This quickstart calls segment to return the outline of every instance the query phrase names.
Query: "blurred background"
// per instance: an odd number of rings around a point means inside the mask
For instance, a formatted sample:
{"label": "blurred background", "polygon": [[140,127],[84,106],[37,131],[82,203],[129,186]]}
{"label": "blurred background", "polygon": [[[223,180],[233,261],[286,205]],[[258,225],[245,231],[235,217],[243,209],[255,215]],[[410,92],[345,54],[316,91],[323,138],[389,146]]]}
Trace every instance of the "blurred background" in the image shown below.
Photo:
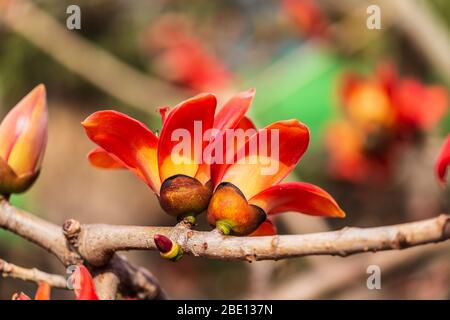
{"label": "blurred background", "polygon": [[[216,93],[221,104],[234,93],[254,87],[257,93],[249,114],[258,127],[283,119],[296,118],[307,124],[311,132],[311,146],[290,179],[315,183],[330,192],[347,213],[347,218],[335,221],[288,213],[276,218],[279,233],[289,234],[333,230],[346,226],[371,227],[429,218],[450,210],[450,191],[438,185],[433,168],[442,139],[450,130],[450,117],[447,111],[450,79],[450,2],[442,0],[351,1],[307,0],[260,1],[256,0],[211,1],[39,0],[0,0],[0,118],[39,82],[46,84],[49,104],[49,140],[40,178],[28,193],[11,198],[14,204],[58,224],[71,217],[85,223],[94,222],[137,225],[173,225],[174,221],[163,213],[151,191],[128,171],[107,171],[95,169],[88,164],[86,155],[93,145],[86,137],[79,122],[98,109],[113,108],[140,119],[155,131],[161,126],[157,107],[175,104],[197,93],[207,91]],[[448,242],[401,251],[359,255],[346,258],[332,257],[309,257],[290,260],[249,263],[213,261],[186,256],[176,264],[163,260],[154,252],[126,252],[131,261],[149,268],[172,298],[262,298],[307,299],[322,298],[345,299],[450,299],[450,247]],[[43,250],[0,229],[0,258],[25,267],[36,267],[48,272],[64,274],[65,270],[56,259]],[[0,299],[10,299],[13,292],[22,291],[33,294],[35,285],[12,279],[0,279]],[[367,267],[373,264],[380,266],[382,274],[382,290],[370,290],[366,288]],[[67,6],[75,4],[81,9],[81,30],[66,28]],[[375,4],[380,8],[381,29],[370,29],[368,6]],[[70,291],[53,290],[54,299],[72,298]],[[198,229],[209,230],[202,218]]]}

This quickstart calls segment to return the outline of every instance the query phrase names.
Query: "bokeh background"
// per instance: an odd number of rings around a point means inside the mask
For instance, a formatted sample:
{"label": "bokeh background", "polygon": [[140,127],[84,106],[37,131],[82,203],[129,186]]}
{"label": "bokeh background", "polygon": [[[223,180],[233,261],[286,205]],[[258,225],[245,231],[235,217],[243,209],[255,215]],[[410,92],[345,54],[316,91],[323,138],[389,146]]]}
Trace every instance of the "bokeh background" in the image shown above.
{"label": "bokeh background", "polygon": [[[59,224],[71,217],[88,224],[94,222],[137,225],[173,225],[174,221],[161,211],[153,193],[129,172],[97,170],[87,164],[86,155],[93,145],[85,135],[79,122],[98,109],[113,108],[138,118],[155,131],[161,126],[157,107],[176,103],[199,92],[213,91],[222,103],[234,93],[254,86],[257,92],[249,114],[259,127],[279,119],[298,118],[311,129],[311,146],[290,179],[306,181],[319,185],[331,193],[347,213],[347,218],[338,221],[315,218],[289,213],[275,219],[281,233],[303,233],[333,230],[346,226],[371,227],[428,218],[449,210],[449,188],[440,188],[432,171],[443,137],[450,131],[450,116],[445,111],[431,127],[412,134],[412,138],[394,140],[395,152],[381,143],[377,148],[378,153],[389,154],[389,170],[380,180],[371,173],[357,180],[340,177],[330,163],[334,150],[329,146],[330,124],[348,117],[342,98],[344,75],[353,72],[372,79],[378,66],[387,61],[398,70],[399,77],[412,77],[425,86],[437,86],[446,93],[450,83],[450,2],[443,0],[352,1],[310,0],[259,1],[255,0],[211,1],[38,0],[0,0],[0,112],[1,118],[30,90],[39,83],[46,84],[49,104],[49,140],[40,178],[28,193],[11,198],[14,204]],[[450,299],[450,248],[448,242],[401,251],[359,255],[352,257],[310,257],[291,260],[249,263],[213,261],[186,256],[176,264],[163,260],[154,252],[131,252],[125,254],[133,261],[150,269],[172,298],[270,298],[303,299],[323,298]],[[12,263],[61,274],[66,272],[56,259],[41,249],[0,229],[0,257]],[[9,299],[15,291],[34,292],[35,285],[16,280],[0,278],[0,299]],[[368,290],[366,268],[372,264],[380,265],[382,275],[382,290]],[[366,26],[368,4],[377,4],[381,9],[381,30],[369,30]],[[76,3],[81,9],[81,30],[68,30],[66,7]],[[71,293],[54,289],[52,296],[57,299],[72,298]],[[347,140],[333,139],[334,148],[345,148]],[[405,92],[414,100],[422,100],[415,91]],[[199,229],[209,229],[201,218]]]}

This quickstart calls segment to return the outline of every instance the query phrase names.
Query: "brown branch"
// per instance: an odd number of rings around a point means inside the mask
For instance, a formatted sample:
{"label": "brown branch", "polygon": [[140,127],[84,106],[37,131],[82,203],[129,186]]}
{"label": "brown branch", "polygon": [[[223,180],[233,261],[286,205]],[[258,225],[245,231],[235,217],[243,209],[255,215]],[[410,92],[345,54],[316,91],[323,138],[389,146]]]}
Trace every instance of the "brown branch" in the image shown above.
{"label": "brown branch", "polygon": [[4,277],[8,277],[36,283],[44,282],[48,283],[51,287],[56,288],[67,289],[67,284],[66,280],[63,276],[51,274],[41,271],[35,268],[30,269],[21,267],[7,262],[0,258],[0,274]]}
{"label": "brown branch", "polygon": [[[421,221],[389,226],[373,228],[347,228],[337,231],[299,235],[289,235],[265,237],[237,237],[223,236],[214,232],[201,232],[189,230],[181,231],[183,240],[178,241],[184,252],[197,256],[225,260],[271,260],[312,255],[333,255],[346,256],[357,253],[401,249],[424,244],[444,241],[450,238],[450,215],[441,215],[435,218]],[[81,255],[95,265],[100,265],[117,250],[156,250],[153,238],[155,234],[161,234],[172,237],[173,228],[163,227],[117,226],[109,225],[92,224],[82,226],[79,237],[78,248]]]}
{"label": "brown branch", "polygon": [[81,257],[77,254],[71,251],[61,228],[60,227],[34,215],[21,210],[12,206],[7,201],[2,200],[0,195],[0,227],[10,231],[38,245],[53,254],[66,266],[81,263],[82,261]]}
{"label": "brown branch", "polygon": [[[195,256],[226,260],[271,260],[312,255],[334,255],[345,256],[363,252],[401,249],[428,243],[445,241],[450,238],[450,216],[444,214],[435,218],[403,224],[373,228],[347,228],[337,231],[299,235],[290,235],[263,237],[241,237],[223,236],[216,232],[204,232],[194,231],[184,227],[161,227],[121,226],[98,224],[79,225],[75,220],[65,226],[66,235],[68,227],[75,225],[75,235],[71,235],[73,244],[79,255],[91,265],[99,267],[108,263],[115,252],[123,250],[157,250],[153,238],[155,234],[162,234],[177,241],[184,251]],[[61,257],[66,257],[70,251],[62,231],[57,231],[53,225],[29,214],[14,208],[4,200],[0,205],[0,226],[19,234],[26,238],[43,246],[52,252],[56,251]],[[48,230],[53,231],[49,235],[42,233]]]}
{"label": "brown branch", "polygon": [[[119,290],[126,293],[131,289],[140,296],[161,298],[165,296],[151,275],[146,271],[132,266],[114,252],[122,250],[157,250],[153,240],[155,234],[162,234],[177,241],[185,252],[197,256],[225,260],[271,260],[312,255],[334,255],[345,256],[357,253],[402,249],[434,242],[441,242],[450,238],[450,216],[444,214],[432,219],[396,225],[373,228],[347,228],[337,231],[296,235],[290,235],[266,237],[236,237],[224,236],[216,232],[205,232],[193,231],[179,223],[175,228],[163,227],[121,226],[94,224],[82,225],[72,219],[64,224],[64,232],[51,224],[13,207],[5,201],[0,201],[0,226],[16,233],[44,247],[61,257],[65,257],[74,254],[99,270],[112,271],[120,280]],[[49,241],[55,241],[50,246]]]}
{"label": "brown branch", "polygon": [[[73,239],[67,240],[62,228],[24,211],[12,206],[0,196],[0,228],[8,230],[38,245],[53,254],[66,266],[89,261],[78,253],[75,246],[69,242],[74,243]],[[124,258],[118,255],[111,255],[109,260],[103,268],[112,267],[120,280],[119,291],[127,296],[151,299],[165,299],[166,295],[160,286],[156,278],[146,269],[134,266]],[[94,267],[94,273],[99,273],[102,269],[98,271]],[[73,232],[74,226],[68,228]]]}

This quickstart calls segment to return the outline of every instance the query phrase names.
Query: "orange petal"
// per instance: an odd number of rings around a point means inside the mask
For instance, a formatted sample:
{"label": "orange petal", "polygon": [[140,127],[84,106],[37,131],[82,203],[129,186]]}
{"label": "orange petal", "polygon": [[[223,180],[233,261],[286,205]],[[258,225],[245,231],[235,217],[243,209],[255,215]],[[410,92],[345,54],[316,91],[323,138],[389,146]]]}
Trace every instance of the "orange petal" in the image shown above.
{"label": "orange petal", "polygon": [[[159,173],[161,181],[178,174],[195,177],[200,163],[202,163],[203,150],[208,143],[207,139],[203,140],[205,131],[211,129],[213,125],[216,102],[216,97],[212,94],[200,94],[183,102],[178,105],[168,114],[161,131],[158,153]],[[179,148],[184,145],[186,148]]]}
{"label": "orange petal", "polygon": [[107,169],[122,169],[127,167],[118,159],[111,154],[106,151],[102,148],[101,147],[97,147],[88,153],[88,159],[92,165],[98,168]]}
{"label": "orange petal", "polygon": [[270,219],[266,219],[254,232],[248,235],[253,237],[258,236],[272,236],[277,234],[277,229],[276,227]]}
{"label": "orange petal", "polygon": [[77,301],[78,300],[99,300],[99,299],[95,291],[93,280],[91,275],[85,266],[79,265],[75,271],[72,276],[73,286]]}
{"label": "orange petal", "polygon": [[261,208],[268,214],[273,214],[291,211],[295,211],[311,215],[333,217],[345,217],[345,213],[338,205],[331,195],[322,189],[312,184],[297,182],[293,182],[273,186],[261,192],[249,200],[249,203],[257,206]]}
{"label": "orange petal", "polygon": [[36,172],[39,168],[43,157],[47,140],[47,120],[46,94],[45,87],[41,84],[35,88],[26,96],[9,112],[0,125],[0,157],[7,162],[17,175],[27,174]]}
{"label": "orange petal", "polygon": [[446,180],[446,176],[447,170],[450,165],[450,133],[447,137],[445,142],[440,152],[435,166],[435,170],[438,178],[441,183],[444,184]]}
{"label": "orange petal", "polygon": [[301,157],[306,150],[309,142],[309,133],[308,128],[297,120],[288,120],[276,122],[259,131],[248,140],[244,147],[236,153],[233,164],[212,167],[212,174],[216,177],[216,181],[229,182],[238,187],[248,199],[263,190],[273,185],[278,183],[290,173]]}
{"label": "orange petal", "polygon": [[109,153],[115,156],[157,193],[159,192],[161,183],[158,176],[157,155],[157,151],[158,139],[155,134],[148,129],[144,124],[124,114],[110,110],[106,110],[93,113],[82,123],[89,138]]}
{"label": "orange petal", "polygon": [[41,282],[35,295],[35,300],[50,300],[51,288],[49,284],[45,282]]}

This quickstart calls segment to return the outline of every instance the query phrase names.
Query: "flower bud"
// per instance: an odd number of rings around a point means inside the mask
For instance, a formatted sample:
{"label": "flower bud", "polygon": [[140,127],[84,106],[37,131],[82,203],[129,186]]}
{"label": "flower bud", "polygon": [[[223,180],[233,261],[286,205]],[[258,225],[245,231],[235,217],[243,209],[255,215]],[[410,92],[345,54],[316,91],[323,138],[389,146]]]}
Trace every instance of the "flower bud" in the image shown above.
{"label": "flower bud", "polygon": [[178,244],[167,237],[163,235],[157,234],[154,236],[154,240],[157,247],[160,252],[160,255],[164,258],[175,262],[179,260],[183,255],[183,253],[181,249]]}
{"label": "flower bud", "polygon": [[240,236],[248,235],[255,231],[266,219],[266,213],[260,208],[254,205],[249,204],[242,192],[237,187],[230,183],[224,182],[217,187],[210,201],[207,214],[208,223],[212,226],[220,230],[223,234],[228,235],[230,234]]}
{"label": "flower bud", "polygon": [[[207,209],[212,193],[210,184],[204,185],[196,179],[194,178],[183,175],[176,175],[169,178],[164,181],[161,187],[159,200],[161,206],[165,212],[180,219],[191,216],[194,217]],[[190,219],[191,223],[194,219]]]}
{"label": "flower bud", "polygon": [[47,138],[47,118],[46,95],[45,86],[39,85],[20,101],[7,115],[0,124],[0,194],[7,195],[14,193],[24,192],[31,186],[38,176],[45,149]]}

